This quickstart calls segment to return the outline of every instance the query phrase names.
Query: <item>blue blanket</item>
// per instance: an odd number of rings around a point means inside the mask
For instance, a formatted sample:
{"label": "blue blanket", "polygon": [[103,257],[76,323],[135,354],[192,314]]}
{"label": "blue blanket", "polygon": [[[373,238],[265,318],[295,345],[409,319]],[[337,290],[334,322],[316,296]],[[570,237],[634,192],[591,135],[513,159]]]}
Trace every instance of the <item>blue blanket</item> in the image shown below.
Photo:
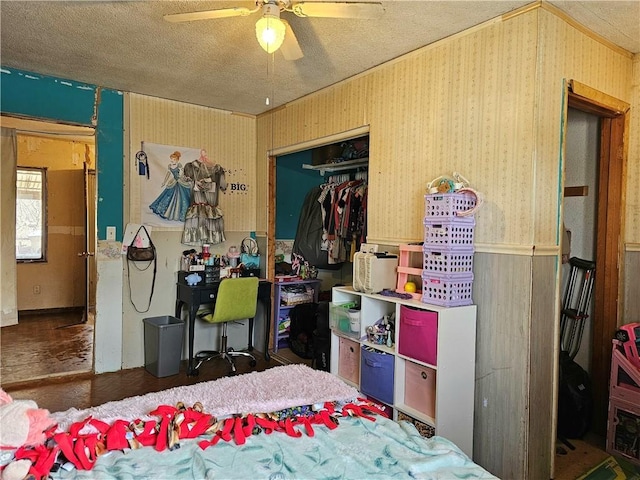
{"label": "blue blanket", "polygon": [[248,437],[244,445],[239,446],[232,442],[221,442],[202,451],[197,440],[181,440],[179,450],[157,452],[152,448],[143,448],[126,452],[114,451],[100,457],[91,471],[59,471],[51,476],[55,479],[119,479],[123,480],[202,479],[266,479],[270,480],[299,479],[374,479],[378,478],[457,479],[492,479],[496,478],[471,460],[451,442],[441,437],[423,438],[413,425],[406,422],[397,423],[377,415],[375,421],[357,417],[340,417],[338,429],[330,430],[326,426],[314,425],[314,435],[295,438],[276,432],[270,434],[262,433]]}

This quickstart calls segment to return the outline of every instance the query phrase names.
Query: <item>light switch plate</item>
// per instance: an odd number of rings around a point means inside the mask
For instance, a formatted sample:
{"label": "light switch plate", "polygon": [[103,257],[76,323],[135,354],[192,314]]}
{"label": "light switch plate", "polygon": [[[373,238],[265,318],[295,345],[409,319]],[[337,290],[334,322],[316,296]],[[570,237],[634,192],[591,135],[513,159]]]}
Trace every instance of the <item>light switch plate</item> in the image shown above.
{"label": "light switch plate", "polygon": [[107,226],[106,229],[106,239],[109,240],[115,240],[116,232],[116,227],[114,226]]}

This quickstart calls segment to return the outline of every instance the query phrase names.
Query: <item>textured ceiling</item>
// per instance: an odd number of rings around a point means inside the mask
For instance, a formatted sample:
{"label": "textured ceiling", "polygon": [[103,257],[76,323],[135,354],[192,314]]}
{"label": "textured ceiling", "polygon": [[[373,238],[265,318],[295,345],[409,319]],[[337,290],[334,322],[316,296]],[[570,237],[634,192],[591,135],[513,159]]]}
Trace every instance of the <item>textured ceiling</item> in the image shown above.
{"label": "textured ceiling", "polygon": [[[300,18],[290,13],[282,13],[293,27],[305,57],[295,61],[286,61],[278,51],[271,57],[256,42],[254,24],[261,14],[184,23],[169,23],[162,19],[164,14],[239,6],[254,7],[252,1],[22,1],[0,0],[1,39],[0,60],[6,71],[15,68],[90,83],[114,89],[138,93],[237,112],[257,114],[335,83],[401,55],[530,3],[530,1],[383,1],[385,13],[375,20],[316,18]],[[640,1],[567,1],[553,0],[549,2],[606,39],[633,53],[640,53]],[[270,105],[266,106],[265,97],[271,97]]]}

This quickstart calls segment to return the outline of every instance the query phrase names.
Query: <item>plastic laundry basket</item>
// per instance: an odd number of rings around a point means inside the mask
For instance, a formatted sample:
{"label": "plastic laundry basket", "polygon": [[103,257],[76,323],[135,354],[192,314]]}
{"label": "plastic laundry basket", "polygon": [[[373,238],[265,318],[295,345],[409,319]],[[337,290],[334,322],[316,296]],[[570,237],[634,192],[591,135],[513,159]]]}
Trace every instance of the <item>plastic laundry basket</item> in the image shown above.
{"label": "plastic laundry basket", "polygon": [[161,316],[157,317],[144,318],[144,346],[145,368],[148,372],[157,377],[165,377],[178,374],[180,369],[184,330],[184,321],[172,316]]}

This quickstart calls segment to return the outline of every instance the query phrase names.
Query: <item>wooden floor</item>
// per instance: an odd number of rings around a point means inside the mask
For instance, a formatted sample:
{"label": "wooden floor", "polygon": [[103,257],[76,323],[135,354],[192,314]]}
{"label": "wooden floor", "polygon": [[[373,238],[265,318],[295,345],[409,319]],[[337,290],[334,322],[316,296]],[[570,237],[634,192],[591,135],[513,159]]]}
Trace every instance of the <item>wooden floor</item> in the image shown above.
{"label": "wooden floor", "polygon": [[[230,370],[226,361],[212,360],[201,365],[199,376],[191,377],[186,376],[186,362],[182,362],[179,374],[167,377],[159,378],[154,376],[141,367],[96,375],[88,374],[37,380],[30,383],[9,385],[4,389],[15,399],[32,399],[41,407],[53,412],[66,410],[72,407],[83,409],[103,404],[103,403],[184,385],[192,385],[200,382],[214,380],[230,374]],[[257,361],[256,367],[250,367],[248,358],[236,358],[237,374],[260,371],[283,364],[274,359],[268,362],[260,352],[254,351]]]}
{"label": "wooden floor", "polygon": [[568,440],[575,449],[571,449],[561,442],[557,442],[558,451],[555,456],[555,480],[574,480],[586,473],[610,455],[605,450],[605,439],[595,434],[589,433],[583,438],[575,440]]}
{"label": "wooden floor", "polygon": [[83,309],[73,309],[54,313],[19,313],[19,324],[0,329],[0,383],[3,387],[8,384],[74,373],[90,372],[93,370],[94,316],[90,314],[85,322]]}
{"label": "wooden floor", "polygon": [[312,366],[312,359],[303,359],[293,352],[288,348],[280,348],[277,353],[271,353],[272,357],[284,364],[296,363],[299,364],[305,364],[308,366]]}

